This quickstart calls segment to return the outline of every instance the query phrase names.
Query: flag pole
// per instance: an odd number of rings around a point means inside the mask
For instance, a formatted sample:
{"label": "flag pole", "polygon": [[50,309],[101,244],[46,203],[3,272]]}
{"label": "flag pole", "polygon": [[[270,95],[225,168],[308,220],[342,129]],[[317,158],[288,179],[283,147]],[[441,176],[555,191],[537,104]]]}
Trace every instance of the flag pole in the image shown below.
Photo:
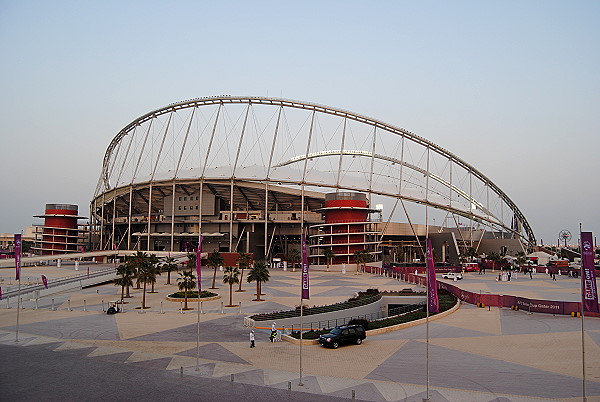
{"label": "flag pole", "polygon": [[428,270],[430,269],[428,261],[430,257],[429,254],[432,252],[429,238],[428,223],[428,208],[426,204],[426,253],[429,255],[426,255],[427,262],[426,263],[426,291],[427,291],[426,295],[427,299],[426,308],[426,398],[422,399],[426,402],[430,401],[429,394],[430,377],[429,368],[429,318],[430,312],[429,308],[430,292],[430,288],[429,284],[430,280]]}
{"label": "flag pole", "polygon": [[433,259],[430,240],[429,238],[428,207],[427,203],[428,197],[429,169],[429,158],[430,154],[428,146],[427,151],[426,169],[427,168],[425,196],[425,211],[426,233],[426,287],[427,291],[426,295],[427,299],[426,318],[426,398],[423,399],[424,402],[430,402],[430,397],[429,386],[430,381],[429,364],[429,319],[430,311],[429,307],[430,301],[430,274],[429,269],[435,269],[429,266],[429,258]]}
{"label": "flag pole", "polygon": [[[580,293],[581,301],[581,339],[582,361],[582,401],[585,402],[587,401],[586,390],[586,378],[585,355],[585,339],[584,318],[585,314],[584,299],[584,290],[582,289]],[[580,237],[579,241],[580,249],[581,256],[583,257],[583,243],[581,238],[582,228],[582,223],[579,224],[580,230]],[[585,278],[583,266],[584,262],[582,259],[581,264],[581,277],[582,285]]]}
{"label": "flag pole", "polygon": [[200,341],[200,317],[201,303],[200,299],[201,295],[201,261],[202,245],[203,237],[204,236],[200,235],[199,242],[196,253],[196,266],[198,286],[197,309],[197,346],[196,363],[196,367],[195,371],[199,371],[199,361],[200,351],[199,347]]}
{"label": "flag pole", "polygon": [[21,269],[21,252],[22,238],[22,234],[14,234],[14,250],[16,273],[16,278],[18,281],[17,302],[17,306],[16,329],[15,342],[18,343],[19,341],[19,323],[21,304],[20,290],[21,288],[21,277],[20,273]]}

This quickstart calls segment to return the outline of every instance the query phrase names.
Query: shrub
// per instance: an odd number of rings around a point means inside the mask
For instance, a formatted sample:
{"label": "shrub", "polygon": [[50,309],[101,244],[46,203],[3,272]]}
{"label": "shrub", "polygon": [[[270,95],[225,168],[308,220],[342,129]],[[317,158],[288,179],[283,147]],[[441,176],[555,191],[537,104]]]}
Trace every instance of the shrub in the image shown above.
{"label": "shrub", "polygon": [[369,325],[369,321],[365,319],[356,318],[351,320],[348,323],[348,325],[359,325],[363,327],[366,330],[370,329]]}
{"label": "shrub", "polygon": [[[217,294],[209,291],[203,290],[200,297],[203,298],[212,297],[217,296]],[[184,298],[185,296],[184,292],[180,291],[169,295],[169,297],[174,298]],[[196,291],[190,291],[187,293],[187,297],[192,299],[198,297],[198,292]]]}

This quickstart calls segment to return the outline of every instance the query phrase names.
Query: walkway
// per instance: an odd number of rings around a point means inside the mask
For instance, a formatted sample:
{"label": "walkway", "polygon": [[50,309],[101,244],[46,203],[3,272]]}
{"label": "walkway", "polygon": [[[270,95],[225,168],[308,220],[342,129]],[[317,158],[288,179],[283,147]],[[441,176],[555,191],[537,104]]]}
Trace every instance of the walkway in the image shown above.
{"label": "walkway", "polygon": [[[425,395],[425,325],[370,337],[360,346],[348,346],[335,350],[312,346],[303,347],[304,386],[299,388],[299,347],[285,342],[269,343],[267,331],[257,331],[257,348],[249,349],[248,329],[243,327],[243,316],[250,313],[288,309],[299,303],[300,272],[273,271],[271,282],[263,285],[266,302],[251,302],[254,284],[242,284],[247,291],[233,294],[234,303],[242,302],[243,315],[234,307],[220,314],[222,301],[228,302],[228,289],[220,282],[221,273],[216,277],[222,299],[204,303],[200,329],[200,366],[196,372],[197,310],[178,313],[178,303],[163,302],[164,315],[160,313],[160,302],[176,285],[164,285],[165,276],[159,278],[158,293],[149,295],[148,304],[153,307],[142,314],[134,308],[142,298],[136,289],[125,313],[112,316],[101,314],[101,300],[118,299],[119,289],[112,285],[105,285],[62,296],[55,301],[58,311],[49,311],[49,301],[40,300],[38,311],[30,300],[20,314],[20,343],[14,344],[16,309],[0,307],[0,357],[3,366],[15,369],[0,373],[0,388],[15,393],[28,388],[15,386],[25,377],[32,383],[47,381],[45,373],[18,362],[36,363],[51,356],[76,371],[83,364],[94,369],[81,377],[86,388],[69,391],[70,387],[58,387],[63,398],[72,399],[79,396],[95,399],[97,386],[88,383],[103,383],[102,377],[111,378],[112,394],[102,394],[112,399],[136,399],[138,381],[153,392],[139,395],[179,399],[178,388],[199,394],[209,388],[223,400],[238,399],[243,392],[247,400],[280,400],[287,397],[288,385],[292,387],[291,400],[317,400],[318,396],[351,398],[353,389],[358,400],[383,401],[420,401]],[[430,393],[432,401],[502,401],[581,400],[581,343],[580,319],[493,308],[489,310],[463,304],[456,313],[430,323]],[[378,276],[311,272],[311,306],[341,301],[364,289],[396,290],[411,287],[406,283]],[[469,273],[459,284],[463,286],[503,286],[508,295],[512,289],[520,289],[527,298],[544,291],[566,296],[575,289],[566,283],[575,279],[560,278],[554,283],[541,274],[533,280],[499,283]],[[587,393],[600,400],[600,319],[587,319],[586,324]],[[203,273],[203,288],[209,288],[212,273],[207,269]],[[32,389],[23,399],[38,399],[39,393]],[[160,380],[164,387],[150,385],[144,378]],[[136,381],[127,379],[137,371]],[[309,397],[294,391],[315,394]],[[72,311],[66,309],[70,298]],[[126,393],[136,389],[132,398]],[[83,311],[83,299],[88,311]],[[183,378],[178,377],[183,366]],[[232,373],[235,385],[230,385]]]}

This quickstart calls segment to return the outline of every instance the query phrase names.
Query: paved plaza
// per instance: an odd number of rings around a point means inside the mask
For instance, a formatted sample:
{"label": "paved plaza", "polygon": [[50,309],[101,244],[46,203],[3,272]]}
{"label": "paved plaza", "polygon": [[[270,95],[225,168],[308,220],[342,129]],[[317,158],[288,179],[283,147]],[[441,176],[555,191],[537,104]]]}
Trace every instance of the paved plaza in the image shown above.
{"label": "paved plaza", "polygon": [[[20,314],[19,342],[15,343],[16,301],[0,303],[0,389],[3,400],[109,399],[240,400],[335,400],[341,398],[374,401],[420,401],[426,396],[425,325],[368,337],[362,345],[342,347],[336,350],[307,345],[303,347],[303,386],[299,386],[299,346],[286,342],[269,343],[267,330],[257,330],[257,348],[249,348],[248,329],[243,326],[243,317],[256,312],[268,312],[292,308],[299,304],[300,272],[272,270],[270,282],[263,284],[264,302],[253,302],[255,285],[243,282],[244,292],[233,292],[233,303],[242,307],[221,308],[221,302],[228,304],[229,288],[221,282],[223,273],[217,272],[218,300],[203,302],[200,327],[200,359],[197,367],[197,303],[189,303],[194,309],[180,313],[180,303],[166,301],[165,296],[176,290],[176,272],[171,275],[172,285],[165,285],[166,273],[158,278],[156,293],[147,294],[149,309],[140,313],[141,290],[134,289],[124,312],[111,316],[102,313],[102,307],[119,298],[121,289],[109,284],[47,297],[36,302],[26,298]],[[580,401],[582,392],[581,339],[581,320],[567,316],[534,314],[502,308],[480,308],[463,303],[456,312],[431,322],[429,356],[431,401],[540,401],[547,400]],[[467,290],[545,299],[578,301],[579,280],[564,276],[553,282],[547,275],[521,276],[509,282],[496,282],[497,275],[489,271],[485,276],[470,272],[457,285]],[[418,287],[398,280],[370,274],[334,273],[312,271],[310,306],[329,304],[348,299],[358,291],[374,288],[391,291]],[[588,400],[600,400],[600,319],[585,320],[585,341]],[[43,272],[50,280],[75,274],[72,264],[61,267],[24,267],[22,276],[33,282]],[[14,270],[2,269],[0,279],[3,292],[14,286]],[[213,272],[205,268],[203,272],[203,289],[210,287]],[[105,268],[99,264],[91,266],[91,270]],[[79,272],[87,272],[87,266],[82,265]],[[51,312],[53,298],[56,310]]]}

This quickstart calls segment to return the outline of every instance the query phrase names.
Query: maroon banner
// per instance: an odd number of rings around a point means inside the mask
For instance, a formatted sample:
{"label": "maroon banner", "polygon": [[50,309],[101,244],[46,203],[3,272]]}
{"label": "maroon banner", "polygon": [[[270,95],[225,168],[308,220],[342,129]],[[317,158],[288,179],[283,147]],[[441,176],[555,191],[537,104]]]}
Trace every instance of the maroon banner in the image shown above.
{"label": "maroon banner", "polygon": [[2,300],[2,290],[0,286],[0,300]]}
{"label": "maroon banner", "polygon": [[426,252],[427,256],[426,260],[427,264],[427,275],[428,297],[428,304],[430,313],[439,313],[439,302],[437,290],[437,284],[434,263],[432,245],[431,239],[429,237],[427,240],[427,248]]}
{"label": "maroon banner", "polygon": [[596,284],[594,260],[594,252],[592,232],[581,232],[582,270],[581,281],[583,308],[583,312],[591,312],[598,313],[598,298]]}
{"label": "maroon banner", "polygon": [[309,299],[309,274],[308,270],[309,268],[308,261],[308,257],[305,234],[301,234],[302,250],[302,290],[301,299]]}
{"label": "maroon banner", "polygon": [[16,276],[15,280],[20,280],[21,262],[21,254],[22,238],[21,240],[22,235],[20,234],[15,234],[14,237],[14,254],[15,258]]}
{"label": "maroon banner", "polygon": [[201,258],[202,248],[203,236],[200,236],[199,242],[196,253],[196,268],[198,287],[198,297],[200,297],[201,287]]}
{"label": "maroon banner", "polygon": [[42,275],[41,278],[44,285],[47,290],[48,288],[48,283],[47,279],[45,275]]}

